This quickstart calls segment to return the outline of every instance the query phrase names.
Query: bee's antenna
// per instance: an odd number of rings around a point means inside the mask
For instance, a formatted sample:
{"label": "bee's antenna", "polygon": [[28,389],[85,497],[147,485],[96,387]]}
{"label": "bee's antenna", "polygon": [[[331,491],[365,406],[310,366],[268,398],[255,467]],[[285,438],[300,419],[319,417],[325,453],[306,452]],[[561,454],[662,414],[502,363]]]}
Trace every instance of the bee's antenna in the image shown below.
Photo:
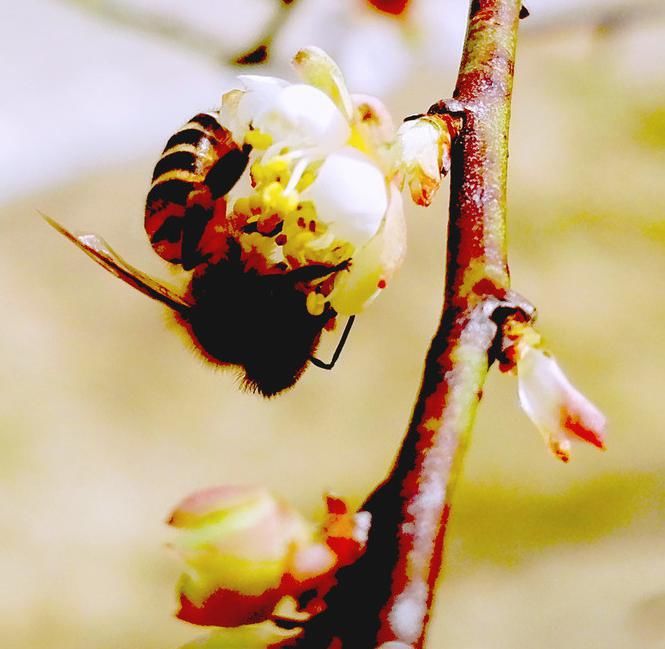
{"label": "bee's antenna", "polygon": [[320,360],[313,356],[309,359],[312,364],[322,369],[328,370],[332,370],[336,363],[341,353],[352,328],[355,319],[355,315],[351,315],[348,319],[341,337],[337,346],[329,363]]}

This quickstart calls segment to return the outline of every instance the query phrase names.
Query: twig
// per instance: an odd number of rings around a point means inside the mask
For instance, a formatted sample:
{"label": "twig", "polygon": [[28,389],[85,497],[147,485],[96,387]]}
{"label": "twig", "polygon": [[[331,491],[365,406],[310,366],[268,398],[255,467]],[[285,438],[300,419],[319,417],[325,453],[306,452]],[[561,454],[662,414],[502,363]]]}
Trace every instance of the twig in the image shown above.
{"label": "twig", "polygon": [[391,642],[390,649],[422,647],[441,562],[452,487],[457,475],[489,365],[494,357],[498,325],[509,314],[523,309],[528,315],[532,310],[509,292],[510,284],[505,245],[505,219],[508,131],[516,39],[521,0],[473,0],[454,100],[437,104],[429,111],[462,118],[462,128],[453,144],[445,297],[440,324],[427,355],[422,383],[408,431],[390,475],[363,506],[373,517],[367,550],[363,558],[340,575],[338,587],[329,595],[327,612],[315,617],[299,647],[322,649],[329,646],[368,648]]}
{"label": "twig", "polygon": [[275,14],[264,30],[262,36],[258,39],[258,43],[251,48],[244,54],[236,58],[234,62],[241,65],[256,64],[265,62],[269,57],[273,41],[284,25],[289,15],[289,11],[295,4],[297,0],[281,0],[279,9]]}
{"label": "twig", "polygon": [[272,42],[284,24],[292,7],[297,0],[279,0],[279,7],[266,26],[256,44],[245,53],[240,55],[220,46],[220,40],[217,36],[189,25],[184,25],[179,21],[160,13],[118,4],[108,0],[60,0],[86,11],[102,19],[133,30],[158,37],[210,59],[219,65],[238,64],[257,64],[267,60]]}

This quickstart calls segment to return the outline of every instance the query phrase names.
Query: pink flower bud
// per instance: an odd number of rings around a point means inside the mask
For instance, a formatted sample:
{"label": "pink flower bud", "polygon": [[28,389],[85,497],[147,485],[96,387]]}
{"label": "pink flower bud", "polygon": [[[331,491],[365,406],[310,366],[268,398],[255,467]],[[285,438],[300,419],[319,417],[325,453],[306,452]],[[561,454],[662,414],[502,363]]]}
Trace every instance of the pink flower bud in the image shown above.
{"label": "pink flower bud", "polygon": [[506,326],[505,337],[511,343],[503,350],[508,362],[503,365],[503,369],[516,369],[518,378],[518,393],[522,408],[542,434],[555,456],[565,462],[569,461],[572,442],[582,440],[604,450],[606,420],[602,413],[570,383],[554,358],[541,347],[539,334],[528,324],[521,322],[511,322]]}
{"label": "pink flower bud", "polygon": [[297,599],[303,592],[314,590],[318,596],[310,599],[306,610],[307,616],[325,608],[321,598],[335,583],[334,575],[339,568],[356,560],[364,550],[368,524],[367,513],[349,514],[342,500],[328,498],[329,514],[322,529],[318,530],[290,506],[276,499],[263,488],[223,486],[199,492],[185,499],[170,516],[169,524],[182,532],[174,546],[188,566],[177,587],[180,601],[179,619],[205,626],[232,627],[258,623],[271,619],[278,604],[285,598]]}
{"label": "pink flower bud", "polygon": [[235,628],[216,629],[206,636],[198,638],[179,649],[273,649],[284,646],[284,643],[296,637],[301,633],[301,629],[283,629],[270,622],[265,622],[260,624],[256,624]]}

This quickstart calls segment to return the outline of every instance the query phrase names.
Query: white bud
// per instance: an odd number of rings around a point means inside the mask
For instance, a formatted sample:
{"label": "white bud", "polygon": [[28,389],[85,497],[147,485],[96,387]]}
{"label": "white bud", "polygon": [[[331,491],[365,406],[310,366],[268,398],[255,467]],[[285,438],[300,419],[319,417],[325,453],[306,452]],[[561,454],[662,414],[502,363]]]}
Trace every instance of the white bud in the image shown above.
{"label": "white bud", "polygon": [[536,347],[518,342],[519,356],[517,361],[518,385],[518,393],[522,408],[543,435],[553,453],[561,460],[568,462],[572,440],[582,440],[604,449],[605,417],[594,405],[571,384],[553,357]]}
{"label": "white bud", "polygon": [[430,204],[441,183],[443,169],[449,165],[450,135],[445,122],[435,117],[426,116],[404,122],[399,129],[396,136],[395,151],[396,158],[395,162],[396,170],[408,184],[413,201],[417,204],[426,206]]}

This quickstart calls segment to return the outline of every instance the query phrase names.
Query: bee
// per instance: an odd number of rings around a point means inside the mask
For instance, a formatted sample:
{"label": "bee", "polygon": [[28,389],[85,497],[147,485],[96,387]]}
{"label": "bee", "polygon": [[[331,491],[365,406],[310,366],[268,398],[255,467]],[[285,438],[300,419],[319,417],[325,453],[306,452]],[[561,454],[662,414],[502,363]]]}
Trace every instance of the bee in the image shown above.
{"label": "bee", "polygon": [[353,315],[348,321],[330,363],[326,363],[314,357],[323,329],[333,327],[337,313],[329,306],[319,315],[311,315],[307,309],[305,291],[301,290],[308,282],[323,279],[348,267],[350,260],[337,265],[314,264],[287,271],[279,268],[264,273],[244,265],[238,238],[243,233],[227,214],[227,194],[240,178],[248,165],[251,147],[237,145],[214,113],[202,113],[195,116],[169,139],[154,170],[145,210],[145,230],[156,253],[166,261],[192,273],[184,293],[145,274],[125,261],[103,239],[93,234],[75,235],[45,214],[47,222],[107,270],[142,293],[167,306],[205,359],[218,366],[239,368],[245,388],[269,397],[293,386],[309,363],[330,370],[337,360],[353,322]]}

